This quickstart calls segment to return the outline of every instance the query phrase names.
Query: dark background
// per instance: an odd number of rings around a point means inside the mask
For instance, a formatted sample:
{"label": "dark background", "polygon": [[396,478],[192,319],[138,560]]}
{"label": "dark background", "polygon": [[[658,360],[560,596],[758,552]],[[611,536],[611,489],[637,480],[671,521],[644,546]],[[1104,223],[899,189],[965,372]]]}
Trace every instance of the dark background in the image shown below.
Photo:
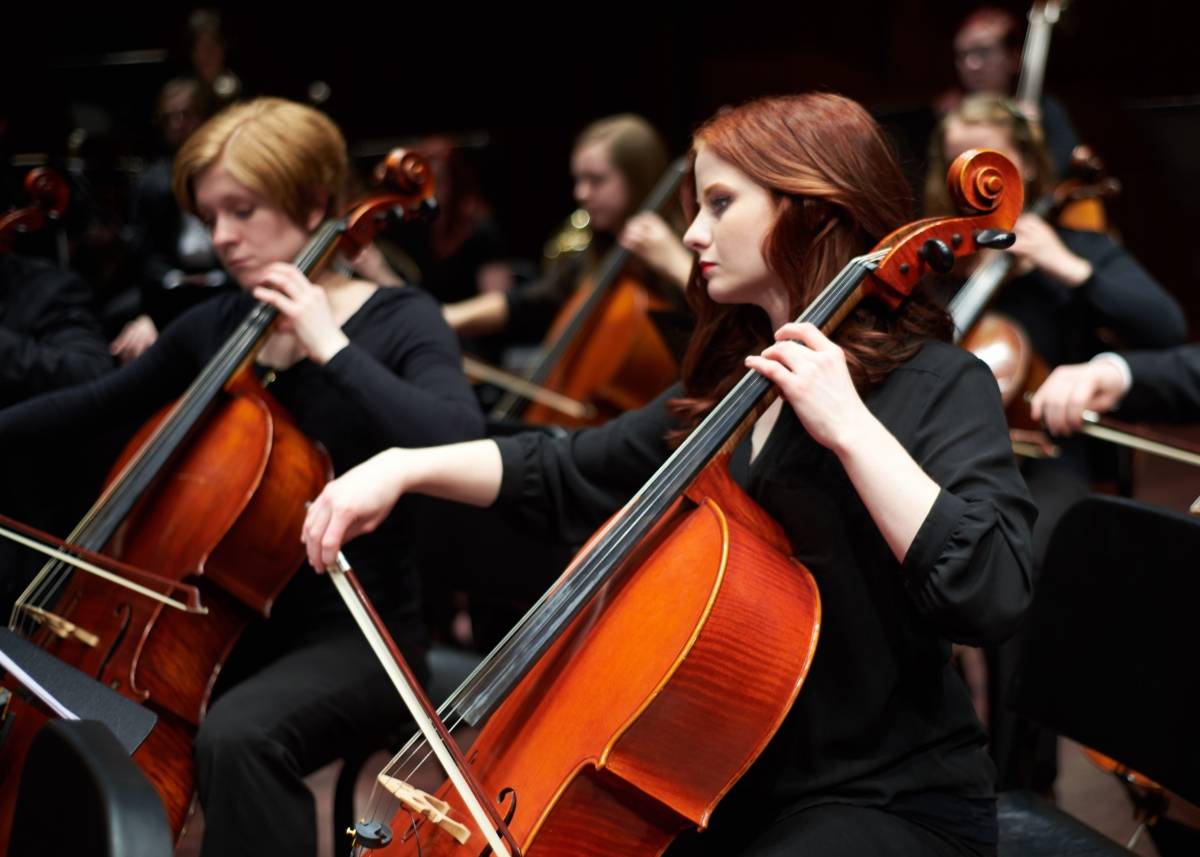
{"label": "dark background", "polygon": [[[660,128],[674,149],[683,151],[692,128],[722,105],[761,95],[820,89],[842,92],[863,102],[891,126],[911,174],[920,174],[930,99],[955,83],[949,42],[959,21],[975,4],[927,0],[843,2],[824,5],[739,3],[710,6],[550,6],[535,14],[519,3],[484,11],[460,4],[333,8],[325,13],[217,3],[230,44],[229,65],[243,79],[245,95],[272,94],[303,100],[313,80],[328,82],[333,96],[322,106],[343,128],[354,152],[366,166],[395,142],[437,130],[487,139],[489,145],[474,152],[516,254],[537,258],[541,244],[572,207],[566,161],[572,136],[591,119],[619,111],[641,112]],[[1112,223],[1135,254],[1186,304],[1190,319],[1200,319],[1200,214],[1200,74],[1193,3],[1075,1],[1054,33],[1045,88],[1067,106],[1081,139],[1094,147],[1126,189],[1109,207]],[[70,130],[81,125],[92,130],[82,150],[98,201],[120,211],[123,182],[159,144],[152,118],[157,91],[166,78],[186,71],[185,7],[132,10],[98,6],[83,12],[43,5],[4,12],[0,138],[6,201],[32,152],[62,163]],[[115,62],[121,51],[162,51],[159,61]],[[1024,17],[1027,3],[1001,3]]]}

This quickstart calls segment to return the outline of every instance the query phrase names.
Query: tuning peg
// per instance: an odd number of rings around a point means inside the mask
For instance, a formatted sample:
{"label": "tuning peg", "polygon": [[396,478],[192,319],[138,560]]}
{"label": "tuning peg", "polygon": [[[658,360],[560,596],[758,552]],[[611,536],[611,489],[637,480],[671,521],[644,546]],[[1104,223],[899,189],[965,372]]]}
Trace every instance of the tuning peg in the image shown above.
{"label": "tuning peg", "polygon": [[1016,239],[1015,233],[1002,230],[990,229],[984,229],[975,234],[975,241],[977,246],[992,249],[1002,250],[1010,248]]}
{"label": "tuning peg", "polygon": [[955,260],[954,254],[948,245],[940,239],[930,239],[924,242],[917,255],[935,271],[939,273],[947,273],[953,268]]}

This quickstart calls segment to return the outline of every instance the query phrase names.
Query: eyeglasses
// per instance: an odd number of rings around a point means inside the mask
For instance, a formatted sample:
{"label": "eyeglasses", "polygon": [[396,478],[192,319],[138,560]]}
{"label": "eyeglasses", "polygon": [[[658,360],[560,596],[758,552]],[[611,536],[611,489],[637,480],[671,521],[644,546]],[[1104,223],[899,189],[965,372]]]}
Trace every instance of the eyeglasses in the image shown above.
{"label": "eyeglasses", "polygon": [[1003,46],[999,43],[992,43],[973,46],[969,48],[954,51],[955,61],[959,64],[965,64],[970,61],[983,62],[994,58],[1003,52]]}

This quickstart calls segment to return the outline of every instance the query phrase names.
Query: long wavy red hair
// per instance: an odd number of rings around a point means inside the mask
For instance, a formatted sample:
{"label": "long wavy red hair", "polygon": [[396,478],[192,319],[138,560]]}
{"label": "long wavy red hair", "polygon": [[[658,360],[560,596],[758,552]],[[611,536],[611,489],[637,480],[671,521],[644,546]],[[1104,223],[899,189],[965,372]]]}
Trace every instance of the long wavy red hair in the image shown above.
{"label": "long wavy red hair", "polygon": [[[778,218],[762,249],[765,261],[789,289],[791,317],[797,317],[853,256],[865,252],[911,217],[912,195],[882,129],[858,103],[844,97],[822,92],[760,99],[713,116],[694,135],[693,154],[704,146],[774,194]],[[718,304],[711,300],[695,267],[685,292],[698,322],[683,362],[684,396],[670,403],[683,428],[674,440],[689,432],[745,372],[743,357],[762,350],[775,339],[767,316],[758,306]],[[913,356],[927,338],[950,339],[952,324],[945,311],[919,290],[894,313],[871,299],[863,302],[839,327],[833,339],[844,349],[853,380],[861,394],[882,381],[898,365]],[[696,213],[694,177],[685,183],[684,209],[690,220]]]}

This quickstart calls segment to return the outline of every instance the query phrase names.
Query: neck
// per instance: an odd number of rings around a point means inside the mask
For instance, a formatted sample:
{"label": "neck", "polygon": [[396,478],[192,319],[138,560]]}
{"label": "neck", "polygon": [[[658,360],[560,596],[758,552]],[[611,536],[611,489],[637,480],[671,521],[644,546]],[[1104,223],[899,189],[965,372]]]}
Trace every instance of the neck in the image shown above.
{"label": "neck", "polygon": [[789,302],[786,296],[781,294],[771,294],[759,305],[767,315],[772,326],[772,331],[776,331],[785,324],[793,320],[791,316]]}

